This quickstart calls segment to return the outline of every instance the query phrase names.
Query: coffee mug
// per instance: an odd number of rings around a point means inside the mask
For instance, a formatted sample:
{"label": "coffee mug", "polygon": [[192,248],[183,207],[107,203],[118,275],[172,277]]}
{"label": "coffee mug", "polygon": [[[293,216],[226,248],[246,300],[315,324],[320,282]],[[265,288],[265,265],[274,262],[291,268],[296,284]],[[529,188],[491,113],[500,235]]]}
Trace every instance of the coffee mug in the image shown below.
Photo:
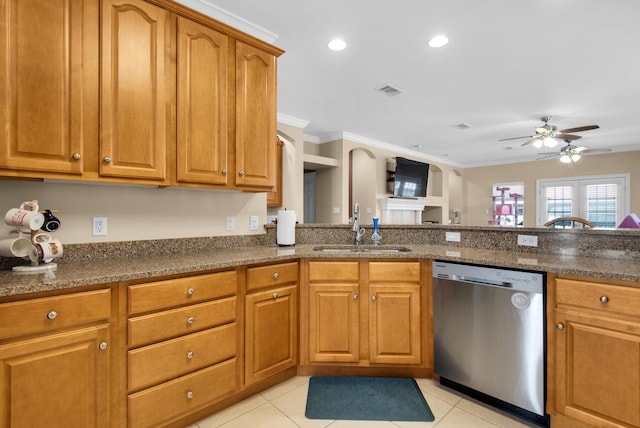
{"label": "coffee mug", "polygon": [[44,216],[38,210],[38,205],[33,202],[29,201],[21,204],[19,208],[10,209],[5,216],[5,223],[18,229],[18,230],[25,231],[37,230],[41,228],[45,220]]}
{"label": "coffee mug", "polygon": [[33,238],[33,243],[35,244],[39,254],[39,259],[45,263],[49,263],[55,258],[61,257],[63,254],[63,247],[61,242],[57,239],[52,238],[52,236],[46,233],[38,233]]}
{"label": "coffee mug", "polygon": [[7,257],[28,257],[32,252],[36,250],[30,239],[23,237],[16,238],[9,238],[0,240],[0,256]]}
{"label": "coffee mug", "polygon": [[47,209],[43,214],[44,218],[44,223],[41,227],[41,229],[48,232],[52,232],[57,230],[61,225],[60,220],[54,216],[51,210]]}

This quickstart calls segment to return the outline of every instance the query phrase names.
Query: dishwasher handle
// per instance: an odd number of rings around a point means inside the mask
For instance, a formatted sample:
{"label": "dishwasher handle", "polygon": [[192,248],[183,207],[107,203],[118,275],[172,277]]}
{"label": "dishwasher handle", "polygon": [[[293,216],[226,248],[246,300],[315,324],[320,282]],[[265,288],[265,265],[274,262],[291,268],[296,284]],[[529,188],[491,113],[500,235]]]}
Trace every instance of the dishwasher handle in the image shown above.
{"label": "dishwasher handle", "polygon": [[509,282],[505,282],[493,281],[490,280],[471,277],[466,277],[463,275],[457,275],[453,274],[450,279],[454,281],[463,282],[481,285],[494,286],[506,288],[512,288],[513,284]]}

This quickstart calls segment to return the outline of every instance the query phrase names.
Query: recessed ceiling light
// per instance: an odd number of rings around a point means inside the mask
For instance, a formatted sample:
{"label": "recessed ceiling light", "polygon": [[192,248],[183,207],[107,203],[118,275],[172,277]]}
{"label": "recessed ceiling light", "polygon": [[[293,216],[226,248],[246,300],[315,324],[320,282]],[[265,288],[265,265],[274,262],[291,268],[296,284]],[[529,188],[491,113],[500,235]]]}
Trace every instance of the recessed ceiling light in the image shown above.
{"label": "recessed ceiling light", "polygon": [[338,39],[334,39],[329,42],[328,46],[331,50],[338,51],[344,50],[347,46],[345,41],[341,39],[337,38]]}
{"label": "recessed ceiling light", "polygon": [[437,48],[445,46],[448,42],[449,40],[446,36],[442,35],[438,35],[434,37],[428,42],[429,47]]}

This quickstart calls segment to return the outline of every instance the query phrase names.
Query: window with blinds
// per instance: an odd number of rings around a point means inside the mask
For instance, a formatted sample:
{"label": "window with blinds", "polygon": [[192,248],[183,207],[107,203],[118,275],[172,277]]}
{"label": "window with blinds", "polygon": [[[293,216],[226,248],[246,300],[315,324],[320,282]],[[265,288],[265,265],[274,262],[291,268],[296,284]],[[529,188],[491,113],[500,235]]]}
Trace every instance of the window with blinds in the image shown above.
{"label": "window with blinds", "polygon": [[619,175],[582,177],[563,179],[537,180],[538,191],[537,210],[537,225],[540,226],[549,221],[561,217],[581,217],[593,223],[599,228],[616,228],[628,212],[629,202],[629,174]]}

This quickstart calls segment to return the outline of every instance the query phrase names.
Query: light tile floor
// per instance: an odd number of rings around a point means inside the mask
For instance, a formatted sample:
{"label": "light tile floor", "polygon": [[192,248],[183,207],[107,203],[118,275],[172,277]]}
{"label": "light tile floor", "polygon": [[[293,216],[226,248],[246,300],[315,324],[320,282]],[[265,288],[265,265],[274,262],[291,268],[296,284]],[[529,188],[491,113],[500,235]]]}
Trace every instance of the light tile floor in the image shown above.
{"label": "light tile floor", "polygon": [[435,417],[435,422],[410,422],[319,420],[308,419],[304,416],[308,389],[309,376],[297,376],[206,418],[187,428],[296,428],[300,427],[309,428],[425,428],[429,427],[448,428],[493,428],[497,427],[508,428],[528,428],[536,426],[524,422],[442,386],[435,379],[416,379],[416,380]]}

